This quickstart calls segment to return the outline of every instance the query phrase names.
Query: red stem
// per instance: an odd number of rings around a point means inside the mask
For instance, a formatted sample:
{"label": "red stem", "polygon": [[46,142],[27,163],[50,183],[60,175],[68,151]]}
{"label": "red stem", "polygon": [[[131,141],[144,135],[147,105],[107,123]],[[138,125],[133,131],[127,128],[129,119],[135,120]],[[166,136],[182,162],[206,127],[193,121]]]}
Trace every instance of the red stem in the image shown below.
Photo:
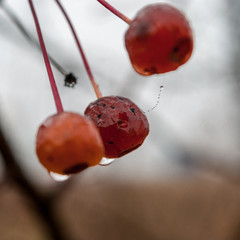
{"label": "red stem", "polygon": [[97,97],[97,98],[101,98],[102,96],[102,95],[98,86],[95,81],[89,65],[85,54],[79,40],[75,30],[71,21],[69,17],[59,0],[55,0],[61,10],[67,21],[72,32],[77,45],[81,56],[83,60],[84,65],[90,80],[94,90]]}
{"label": "red stem", "polygon": [[112,6],[104,0],[96,0],[100,3],[106,8],[114,14],[120,18],[128,24],[132,23],[131,22],[131,20],[127,17]]}
{"label": "red stem", "polygon": [[58,114],[59,113],[63,111],[63,108],[59,94],[54,77],[51,67],[47,52],[45,46],[40,27],[37,16],[32,0],[29,0],[29,4],[32,12],[38,36],[40,45],[45,63],[49,79],[53,95]]}

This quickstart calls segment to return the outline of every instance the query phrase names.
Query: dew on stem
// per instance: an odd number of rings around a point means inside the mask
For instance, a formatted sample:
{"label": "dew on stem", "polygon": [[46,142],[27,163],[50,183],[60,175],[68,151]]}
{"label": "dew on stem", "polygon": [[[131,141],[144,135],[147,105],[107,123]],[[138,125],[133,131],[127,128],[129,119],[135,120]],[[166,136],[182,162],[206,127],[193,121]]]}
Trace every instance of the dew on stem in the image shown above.
{"label": "dew on stem", "polygon": [[159,91],[156,104],[151,108],[143,113],[148,113],[155,109],[158,105],[160,101],[161,93],[163,91],[164,87],[162,84],[159,89]]}
{"label": "dew on stem", "polygon": [[38,36],[40,45],[42,52],[48,75],[52,91],[54,98],[55,103],[57,110],[58,113],[63,112],[63,108],[58,90],[56,84],[53,73],[51,67],[47,52],[44,42],[37,16],[32,0],[29,0],[29,3],[34,20],[35,23]]}

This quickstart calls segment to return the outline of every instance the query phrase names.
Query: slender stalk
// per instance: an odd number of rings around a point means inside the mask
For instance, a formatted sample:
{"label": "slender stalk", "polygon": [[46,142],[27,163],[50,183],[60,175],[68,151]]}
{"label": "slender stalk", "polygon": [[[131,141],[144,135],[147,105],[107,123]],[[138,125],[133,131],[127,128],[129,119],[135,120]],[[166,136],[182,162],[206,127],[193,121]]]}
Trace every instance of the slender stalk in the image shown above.
{"label": "slender stalk", "polygon": [[96,0],[100,3],[106,8],[118,17],[120,18],[128,24],[131,24],[131,19],[130,19],[120,12],[115,8],[104,0]]}
{"label": "slender stalk", "polygon": [[59,113],[63,111],[63,109],[60,97],[56,84],[53,73],[51,67],[47,52],[45,46],[41,31],[40,27],[36,13],[32,0],[29,0],[29,3],[33,16],[36,27],[37,32],[42,52],[46,67],[50,83],[52,91],[54,98],[55,103],[57,110],[58,114]]}
{"label": "slender stalk", "polygon": [[145,112],[145,114],[150,112],[156,108],[160,102],[161,93],[164,88],[163,84],[162,86],[161,84],[159,91],[156,103],[155,104],[155,105],[148,110],[143,112],[144,114]]}
{"label": "slender stalk", "polygon": [[[3,10],[23,35],[31,44],[41,50],[41,48],[38,41],[34,38],[24,26],[24,25],[16,15],[11,8],[7,6],[4,2],[0,2],[0,6],[1,6]],[[62,75],[66,76],[68,73],[53,57],[48,54],[49,59],[50,61],[53,65]]]}
{"label": "slender stalk", "polygon": [[91,70],[87,60],[86,56],[80,43],[79,39],[71,21],[63,6],[59,0],[55,0],[57,4],[61,10],[67,21],[72,32],[77,45],[81,56],[83,60],[84,65],[90,80],[94,90],[97,97],[97,98],[101,98],[102,96],[102,95],[98,86],[95,81]]}

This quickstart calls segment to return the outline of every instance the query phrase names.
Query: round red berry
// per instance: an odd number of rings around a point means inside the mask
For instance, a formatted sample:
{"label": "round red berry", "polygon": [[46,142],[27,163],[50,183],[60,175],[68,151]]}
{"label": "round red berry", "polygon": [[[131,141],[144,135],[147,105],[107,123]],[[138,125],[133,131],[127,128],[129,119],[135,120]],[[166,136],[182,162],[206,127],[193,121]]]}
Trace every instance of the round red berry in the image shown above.
{"label": "round red berry", "polygon": [[128,98],[116,96],[106,96],[108,97],[103,97],[89,104],[89,105],[85,111],[85,115],[91,119],[95,123],[99,130],[102,138],[105,149],[105,157],[110,158],[117,158],[122,156],[138,148],[142,144],[149,132],[149,126],[148,121],[145,115],[139,108],[139,107],[130,100]]}
{"label": "round red berry", "polygon": [[78,114],[69,112],[61,112],[47,118],[39,128],[36,140],[36,152],[40,162],[48,171],[60,174],[70,174],[79,172],[90,166],[97,165],[102,159],[104,152],[104,148],[101,137],[98,130],[92,121]]}
{"label": "round red berry", "polygon": [[132,21],[125,35],[125,45],[129,55],[130,60],[135,70],[142,75],[150,75],[160,73],[164,73],[175,70],[189,59],[192,53],[193,47],[193,37],[191,28],[188,21],[182,12],[168,4],[159,3],[155,4],[149,5],[140,10]]}

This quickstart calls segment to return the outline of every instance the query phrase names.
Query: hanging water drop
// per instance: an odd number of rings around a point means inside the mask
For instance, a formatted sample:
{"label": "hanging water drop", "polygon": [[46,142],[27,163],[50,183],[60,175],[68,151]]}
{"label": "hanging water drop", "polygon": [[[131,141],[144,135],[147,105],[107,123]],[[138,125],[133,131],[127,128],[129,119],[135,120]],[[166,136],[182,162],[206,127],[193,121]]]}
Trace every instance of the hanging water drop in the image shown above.
{"label": "hanging water drop", "polygon": [[58,174],[53,172],[49,172],[50,177],[54,180],[59,182],[68,180],[69,179],[71,175],[66,175]]}
{"label": "hanging water drop", "polygon": [[111,158],[102,158],[101,162],[98,164],[101,166],[105,166],[109,165],[115,161],[115,159]]}

